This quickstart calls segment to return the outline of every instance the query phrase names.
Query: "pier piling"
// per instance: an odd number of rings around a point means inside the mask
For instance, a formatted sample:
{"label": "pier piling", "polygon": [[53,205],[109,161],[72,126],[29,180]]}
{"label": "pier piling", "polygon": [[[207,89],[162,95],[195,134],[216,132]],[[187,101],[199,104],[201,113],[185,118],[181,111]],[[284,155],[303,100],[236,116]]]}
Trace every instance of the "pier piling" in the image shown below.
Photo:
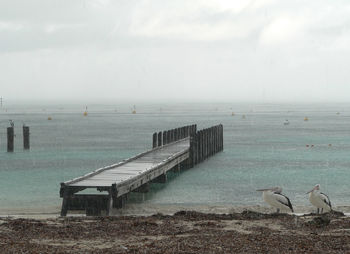
{"label": "pier piling", "polygon": [[162,132],[158,132],[158,147],[161,146],[162,146]]}
{"label": "pier piling", "polygon": [[7,152],[13,152],[14,150],[14,127],[12,126],[7,128]]}
{"label": "pier piling", "polygon": [[157,133],[154,133],[153,135],[153,139],[152,148],[158,147],[157,146]]}
{"label": "pier piling", "polygon": [[30,148],[30,136],[29,127],[24,125],[23,128],[23,145],[25,150],[31,149]]}

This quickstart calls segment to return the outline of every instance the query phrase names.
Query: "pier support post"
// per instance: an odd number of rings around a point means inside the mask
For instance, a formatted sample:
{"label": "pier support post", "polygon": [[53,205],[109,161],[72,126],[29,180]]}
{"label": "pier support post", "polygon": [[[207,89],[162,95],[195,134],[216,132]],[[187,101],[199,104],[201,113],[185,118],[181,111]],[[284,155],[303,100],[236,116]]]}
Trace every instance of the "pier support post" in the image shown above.
{"label": "pier support post", "polygon": [[175,141],[178,141],[179,139],[179,128],[176,128],[175,131]]}
{"label": "pier support post", "polygon": [[24,149],[30,149],[30,142],[29,133],[30,135],[29,131],[29,127],[27,126],[23,126],[23,143]]}
{"label": "pier support post", "polygon": [[150,183],[148,182],[142,185],[136,189],[133,190],[133,192],[145,193],[149,192],[150,188]]}
{"label": "pier support post", "polygon": [[214,148],[213,150],[214,146],[213,138],[214,134],[213,136],[214,127],[211,127],[210,130],[210,155],[212,156],[214,153]]}
{"label": "pier support post", "polygon": [[220,124],[220,151],[222,151],[224,147],[223,146],[223,126],[224,125]]}
{"label": "pier support post", "polygon": [[158,147],[157,146],[157,133],[154,133],[153,136],[152,148]]}
{"label": "pier support post", "polygon": [[162,146],[162,132],[159,132],[158,135],[158,147],[161,146]]}
{"label": "pier support post", "polygon": [[151,181],[154,183],[166,183],[167,181],[167,177],[166,173],[164,174],[162,174],[157,177]]}
{"label": "pier support post", "polygon": [[218,151],[218,126],[215,126],[214,139],[214,145],[215,153],[219,152]]}
{"label": "pier support post", "polygon": [[190,139],[190,166],[191,168],[196,164],[197,158],[196,158],[198,146],[197,141],[198,140],[197,135],[198,137],[197,133],[193,133],[195,134],[191,134]]}
{"label": "pier support post", "polygon": [[167,132],[167,138],[166,136],[167,144],[171,143],[171,134],[170,136],[171,132],[169,129]]}
{"label": "pier support post", "polygon": [[14,127],[12,126],[13,127],[8,127],[7,130],[7,152],[13,152],[14,150]]}
{"label": "pier support post", "polygon": [[163,145],[166,145],[167,143],[167,131],[163,131]]}
{"label": "pier support post", "polygon": [[172,129],[171,132],[171,142],[174,142],[175,140],[175,129]]}
{"label": "pier support post", "polygon": [[197,159],[197,163],[200,163],[202,160],[202,152],[201,154],[202,148],[202,132],[201,130],[197,132],[198,138],[198,150],[197,155],[198,153]]}
{"label": "pier support post", "polygon": [[122,208],[125,206],[127,199],[127,194],[125,194],[121,196],[116,198],[117,197],[112,198],[114,199],[113,202],[113,208],[121,209]]}
{"label": "pier support post", "polygon": [[67,200],[68,198],[65,194],[62,201],[61,213],[59,214],[62,216],[66,216],[68,211],[68,200]]}

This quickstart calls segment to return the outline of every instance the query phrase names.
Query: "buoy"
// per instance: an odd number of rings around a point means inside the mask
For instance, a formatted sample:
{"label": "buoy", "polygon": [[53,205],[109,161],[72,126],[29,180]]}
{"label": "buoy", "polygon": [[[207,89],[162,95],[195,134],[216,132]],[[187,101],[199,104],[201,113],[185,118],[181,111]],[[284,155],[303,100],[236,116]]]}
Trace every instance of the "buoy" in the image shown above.
{"label": "buoy", "polygon": [[87,111],[87,107],[86,105],[86,109],[84,113],[82,114],[85,116],[89,115],[88,114]]}
{"label": "buoy", "polygon": [[309,120],[307,116],[306,118],[305,116],[304,121],[308,121]]}
{"label": "buoy", "polygon": [[52,119],[49,115],[48,120],[52,120]]}

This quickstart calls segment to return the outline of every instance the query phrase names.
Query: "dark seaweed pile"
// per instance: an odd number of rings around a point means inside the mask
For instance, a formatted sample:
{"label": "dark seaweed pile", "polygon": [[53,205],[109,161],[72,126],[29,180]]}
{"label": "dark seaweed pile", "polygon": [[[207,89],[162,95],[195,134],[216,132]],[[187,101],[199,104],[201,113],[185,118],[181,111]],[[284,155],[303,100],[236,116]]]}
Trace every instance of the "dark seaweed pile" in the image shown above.
{"label": "dark seaweed pile", "polygon": [[[171,216],[159,214],[147,217],[74,217],[40,220],[4,218],[0,219],[0,253],[279,253],[350,253],[350,219],[338,213],[332,213],[319,216],[310,214],[301,217],[279,214],[264,214],[248,211],[235,214],[207,214],[191,211],[181,211]],[[259,224],[245,228],[248,232],[242,232],[233,228],[225,228],[227,221],[234,221],[238,225],[243,225],[247,222],[264,222],[263,227]],[[273,224],[279,227],[268,227]]]}

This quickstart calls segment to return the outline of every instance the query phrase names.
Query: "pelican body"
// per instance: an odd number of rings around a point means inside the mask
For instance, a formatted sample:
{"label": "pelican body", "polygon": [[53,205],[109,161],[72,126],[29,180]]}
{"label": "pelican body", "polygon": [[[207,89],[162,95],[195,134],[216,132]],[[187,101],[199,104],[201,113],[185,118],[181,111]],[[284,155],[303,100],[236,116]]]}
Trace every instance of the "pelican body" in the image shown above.
{"label": "pelican body", "polygon": [[309,196],[310,203],[317,208],[317,213],[323,212],[324,209],[327,212],[331,211],[332,209],[331,203],[329,197],[325,194],[321,192],[320,191],[320,185],[318,184],[316,185],[315,185],[313,189],[306,193],[310,195]]}
{"label": "pelican body", "polygon": [[276,208],[277,209],[277,213],[281,210],[290,212],[294,212],[292,205],[289,199],[289,198],[282,194],[281,195],[282,189],[283,188],[277,187],[273,187],[275,188],[261,189],[260,189],[256,191],[261,191],[263,192],[262,196],[264,201],[270,205],[271,206]]}

